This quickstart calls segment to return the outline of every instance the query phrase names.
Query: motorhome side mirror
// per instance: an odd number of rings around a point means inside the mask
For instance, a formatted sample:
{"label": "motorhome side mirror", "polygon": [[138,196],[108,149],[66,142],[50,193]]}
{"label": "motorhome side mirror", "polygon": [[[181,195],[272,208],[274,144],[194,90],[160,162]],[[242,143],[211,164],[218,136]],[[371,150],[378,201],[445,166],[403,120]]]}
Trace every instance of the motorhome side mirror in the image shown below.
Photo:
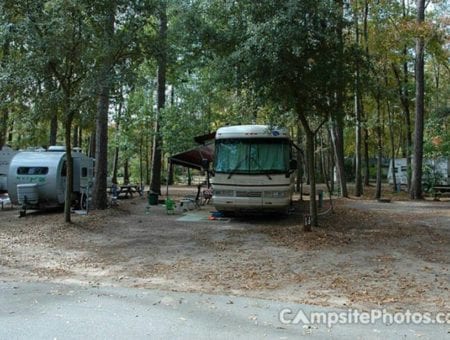
{"label": "motorhome side mirror", "polygon": [[290,170],[297,170],[298,166],[297,160],[293,159],[291,159],[289,163],[289,166]]}

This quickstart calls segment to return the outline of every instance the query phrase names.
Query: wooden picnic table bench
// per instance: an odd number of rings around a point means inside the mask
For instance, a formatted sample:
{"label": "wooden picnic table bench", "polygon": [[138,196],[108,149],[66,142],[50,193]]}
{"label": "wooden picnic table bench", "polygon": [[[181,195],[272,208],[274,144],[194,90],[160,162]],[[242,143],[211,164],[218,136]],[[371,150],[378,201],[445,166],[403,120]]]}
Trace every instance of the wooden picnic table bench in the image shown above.
{"label": "wooden picnic table bench", "polygon": [[439,185],[433,187],[434,197],[435,200],[438,200],[441,195],[448,193],[450,194],[450,185]]}
{"label": "wooden picnic table bench", "polygon": [[128,184],[124,185],[116,185],[116,188],[114,188],[114,184],[110,189],[110,191],[113,196],[116,195],[117,198],[121,197],[125,198],[132,197],[134,193],[138,193],[141,197],[142,195],[142,190],[140,185],[137,185]]}

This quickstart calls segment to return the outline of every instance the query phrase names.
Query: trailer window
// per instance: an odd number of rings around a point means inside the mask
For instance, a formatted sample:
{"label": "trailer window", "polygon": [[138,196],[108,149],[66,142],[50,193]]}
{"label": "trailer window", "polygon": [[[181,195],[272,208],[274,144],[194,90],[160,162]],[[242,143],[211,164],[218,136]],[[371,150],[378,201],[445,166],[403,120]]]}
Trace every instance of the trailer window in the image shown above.
{"label": "trailer window", "polygon": [[17,172],[17,174],[22,175],[46,175],[48,172],[48,167],[18,167]]}
{"label": "trailer window", "polygon": [[88,173],[88,169],[85,167],[84,167],[80,170],[82,170],[81,172],[81,176],[83,177],[87,177]]}
{"label": "trailer window", "polygon": [[289,165],[290,145],[288,140],[280,139],[226,139],[216,141],[216,147],[215,168],[216,172],[233,173],[249,173],[253,174],[264,173],[286,173],[289,169]]}

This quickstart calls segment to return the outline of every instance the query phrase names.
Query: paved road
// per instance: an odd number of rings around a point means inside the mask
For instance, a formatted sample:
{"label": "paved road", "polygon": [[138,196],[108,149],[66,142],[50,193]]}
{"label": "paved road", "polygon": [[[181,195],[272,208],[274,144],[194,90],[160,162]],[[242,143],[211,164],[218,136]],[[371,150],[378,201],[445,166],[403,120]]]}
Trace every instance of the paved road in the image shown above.
{"label": "paved road", "polygon": [[[197,339],[296,339],[304,335],[318,339],[326,338],[349,339],[442,339],[450,337],[450,325],[387,325],[380,323],[372,325],[335,325],[330,329],[324,325],[284,324],[279,321],[279,311],[285,308],[289,308],[296,312],[302,309],[306,315],[312,311],[333,311],[328,309],[304,305],[230,296],[219,296],[203,294],[168,292],[155,290],[83,286],[46,283],[32,283],[0,282],[0,339]],[[287,315],[286,319],[292,319],[292,315]]]}

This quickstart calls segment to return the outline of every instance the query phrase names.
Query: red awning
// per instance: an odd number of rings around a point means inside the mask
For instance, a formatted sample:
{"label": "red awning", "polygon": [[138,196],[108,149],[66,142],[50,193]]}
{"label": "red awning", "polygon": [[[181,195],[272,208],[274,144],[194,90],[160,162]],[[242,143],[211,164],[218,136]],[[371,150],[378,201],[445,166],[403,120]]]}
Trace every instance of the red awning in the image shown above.
{"label": "red awning", "polygon": [[169,158],[169,163],[179,165],[186,167],[201,170],[203,170],[204,160],[208,160],[209,162],[213,162],[214,152],[214,143],[209,145],[202,145],[190,150],[174,155]]}

